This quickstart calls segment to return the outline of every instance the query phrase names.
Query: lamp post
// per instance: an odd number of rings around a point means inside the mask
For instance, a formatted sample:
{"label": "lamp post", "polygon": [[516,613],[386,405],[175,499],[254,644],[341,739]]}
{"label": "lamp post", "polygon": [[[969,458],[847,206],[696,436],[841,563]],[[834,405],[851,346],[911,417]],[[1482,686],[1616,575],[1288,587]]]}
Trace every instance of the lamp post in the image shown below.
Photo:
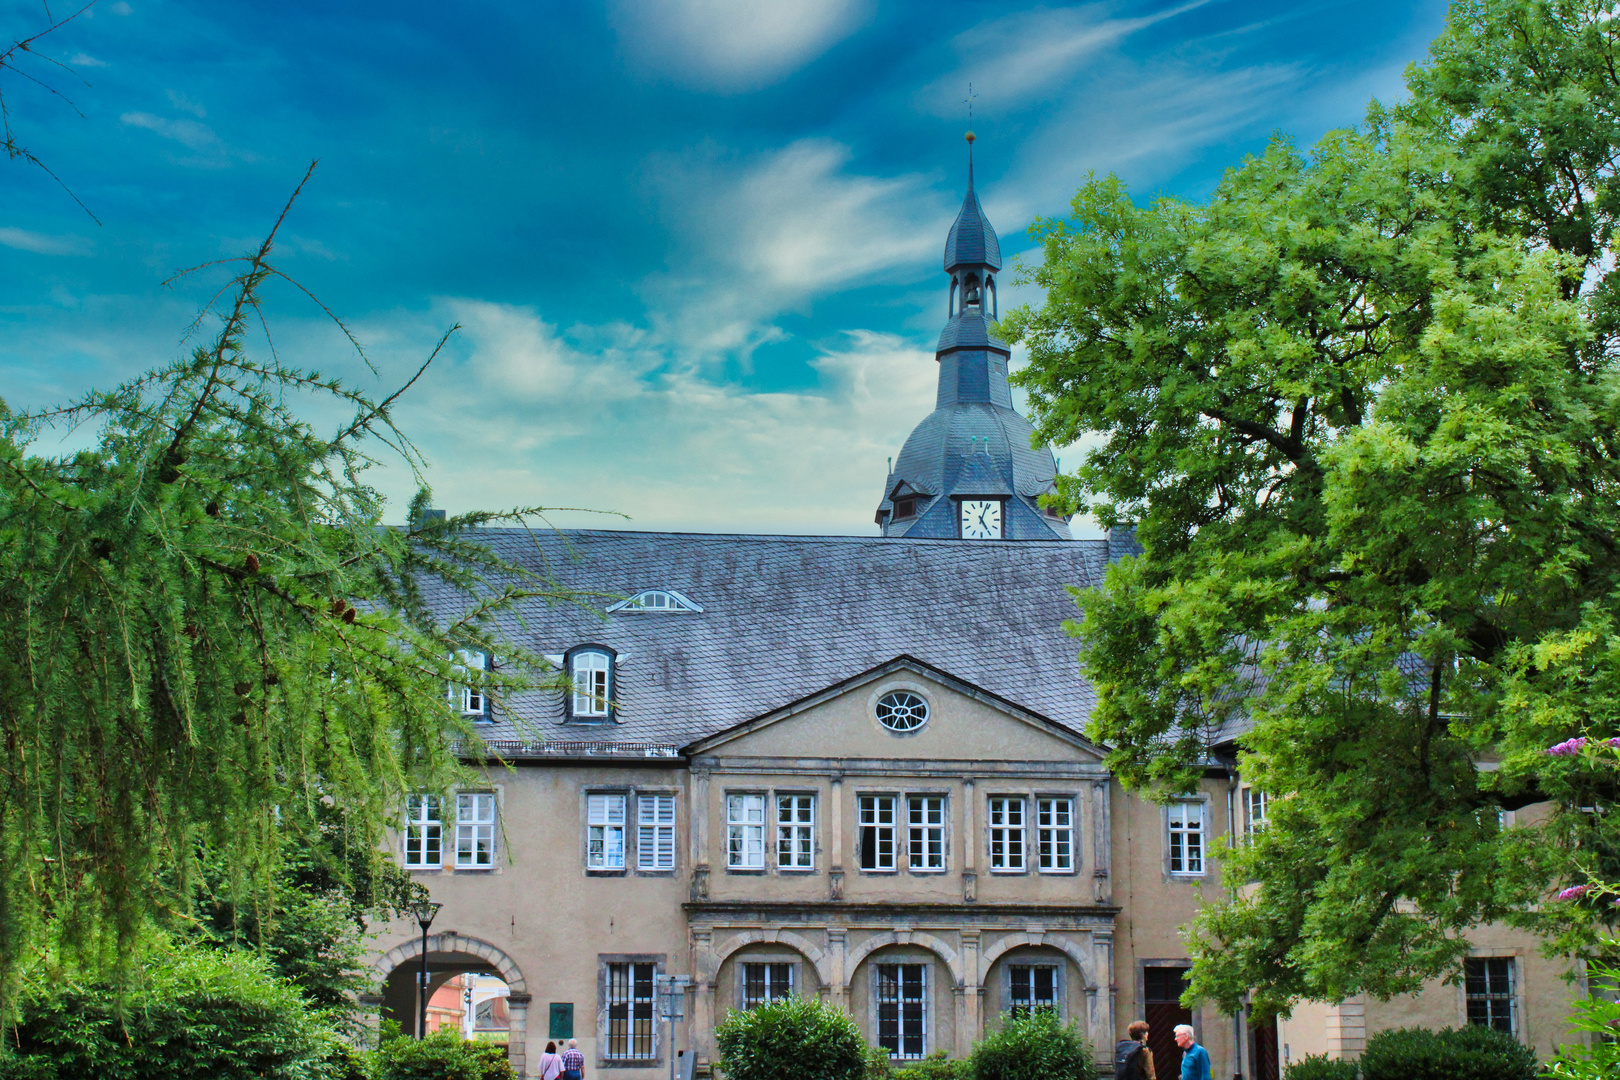
{"label": "lamp post", "polygon": [[421,962],[418,980],[418,1040],[426,1036],[426,1017],[428,1002],[428,987],[429,983],[427,938],[429,928],[442,904],[422,899],[413,906],[413,913],[422,930],[422,943]]}

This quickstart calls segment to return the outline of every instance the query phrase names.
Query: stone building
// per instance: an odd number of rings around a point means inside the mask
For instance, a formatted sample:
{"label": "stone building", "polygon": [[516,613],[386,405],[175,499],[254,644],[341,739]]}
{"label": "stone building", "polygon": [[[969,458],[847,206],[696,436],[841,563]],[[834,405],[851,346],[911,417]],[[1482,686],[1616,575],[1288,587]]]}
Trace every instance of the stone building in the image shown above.
{"label": "stone building", "polygon": [[[1178,929],[1220,888],[1212,851],[1223,837],[1262,825],[1266,804],[1216,752],[1199,789],[1164,807],[1125,794],[1082,731],[1094,698],[1061,624],[1076,613],[1066,588],[1098,585],[1109,562],[1138,550],[1129,536],[1073,541],[1064,518],[1041,506],[1056,464],[1011,404],[1007,346],[991,336],[1001,252],[969,181],[968,195],[947,240],[948,320],[939,342],[937,407],[908,438],[880,494],[876,537],[793,537],[588,531],[548,534],[489,530],[482,538],[514,561],[540,566],[575,587],[618,598],[593,610],[535,603],[511,631],[571,674],[575,692],[513,701],[503,713],[473,693],[458,695],[506,763],[451,800],[410,799],[400,856],[443,906],[426,944],[435,985],[465,971],[496,975],[508,985],[509,1053],[521,1072],[549,1038],[578,1038],[593,1078],[630,1080],[669,1070],[672,1049],[706,1067],[723,1013],[786,994],[816,994],[850,1010],[871,1040],[903,1061],[942,1051],[958,1057],[1013,1009],[1050,1007],[1079,1024],[1103,1057],[1131,1019],[1149,1019],[1161,1076],[1176,1076],[1171,1026],[1190,1022],[1221,1075],[1276,1080],[1282,1059],[1312,1052],[1355,1053],[1369,1027],[1419,1018],[1438,1026],[1476,1020],[1505,1025],[1550,1054],[1569,994],[1527,938],[1501,933],[1482,937],[1480,978],[1401,1005],[1304,1007],[1280,1027],[1178,1004],[1187,958]],[[411,1029],[420,940],[412,924],[384,927],[375,962],[382,1006]],[[686,1018],[672,1027],[658,1020],[657,980],[689,978]]]}

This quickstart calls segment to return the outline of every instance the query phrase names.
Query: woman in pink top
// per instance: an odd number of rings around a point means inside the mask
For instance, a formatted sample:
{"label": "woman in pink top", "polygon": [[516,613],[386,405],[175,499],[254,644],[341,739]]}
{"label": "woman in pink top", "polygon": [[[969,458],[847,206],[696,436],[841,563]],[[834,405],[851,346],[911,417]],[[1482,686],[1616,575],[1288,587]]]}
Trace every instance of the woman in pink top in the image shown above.
{"label": "woman in pink top", "polygon": [[562,1058],[556,1051],[556,1042],[548,1042],[539,1060],[539,1074],[542,1080],[557,1080],[563,1070]]}

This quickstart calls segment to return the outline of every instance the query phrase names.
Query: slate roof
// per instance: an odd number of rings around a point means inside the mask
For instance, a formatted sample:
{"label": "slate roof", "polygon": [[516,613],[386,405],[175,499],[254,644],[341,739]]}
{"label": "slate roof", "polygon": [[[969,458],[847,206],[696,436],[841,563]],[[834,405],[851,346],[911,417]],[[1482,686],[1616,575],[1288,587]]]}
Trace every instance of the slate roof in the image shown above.
{"label": "slate roof", "polygon": [[961,313],[946,323],[936,346],[936,354],[964,348],[987,349],[1010,355],[1010,347],[1004,342],[994,337],[989,331],[989,323],[982,313]]}
{"label": "slate roof", "polygon": [[703,612],[603,614],[610,597],[588,610],[533,601],[509,618],[508,633],[541,654],[560,654],[579,644],[598,643],[620,651],[617,723],[566,723],[559,694],[532,694],[508,704],[525,725],[502,718],[485,730],[507,751],[537,734],[551,745],[616,745],[659,754],[770,711],[905,654],[1074,729],[1083,727],[1094,701],[1093,688],[1079,676],[1075,645],[1060,626],[1077,611],[1064,586],[1099,584],[1107,561],[1107,541],[1006,542],[587,531],[550,532],[492,528],[474,534],[513,562],[545,569],[557,580],[573,587],[623,596],[648,588],[673,588],[703,607]]}
{"label": "slate roof", "polygon": [[[1028,420],[1011,408],[985,403],[963,403],[936,409],[913,430],[895,461],[888,492],[903,480],[915,489],[943,496],[912,521],[900,520],[887,525],[890,536],[955,536],[956,526],[949,496],[956,493],[989,494],[978,490],[967,492],[960,484],[970,476],[979,476],[988,465],[1000,476],[1003,485],[1025,499],[1032,499],[1051,489],[1056,470],[1054,456],[1048,447],[1031,448],[1032,428]],[[1023,542],[1069,536],[1065,521],[1045,517],[1021,500],[1012,500],[1005,516],[1007,539]],[[880,504],[880,513],[893,507],[887,495]]]}
{"label": "slate roof", "polygon": [[944,270],[949,271],[962,265],[986,265],[998,271],[1002,264],[998,238],[980,206],[970,181],[969,187],[961,209],[948,234],[944,252]]}

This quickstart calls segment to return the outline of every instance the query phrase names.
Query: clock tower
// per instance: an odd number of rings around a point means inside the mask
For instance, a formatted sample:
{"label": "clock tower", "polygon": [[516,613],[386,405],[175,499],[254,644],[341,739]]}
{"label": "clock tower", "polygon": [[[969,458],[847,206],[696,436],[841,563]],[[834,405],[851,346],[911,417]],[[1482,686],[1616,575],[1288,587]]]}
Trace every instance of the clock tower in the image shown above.
{"label": "clock tower", "polygon": [[968,191],[945,242],[944,269],[949,276],[948,319],[935,351],[939,370],[936,409],[911,432],[890,472],[875,518],[884,536],[978,540],[1067,540],[1071,537],[1065,517],[1047,513],[1037,501],[1052,488],[1057,466],[1048,446],[1033,447],[1032,425],[1013,408],[1008,380],[1009,346],[991,335],[991,323],[999,316],[996,279],[1002,264],[998,238],[980,206],[973,184],[970,131]]}

